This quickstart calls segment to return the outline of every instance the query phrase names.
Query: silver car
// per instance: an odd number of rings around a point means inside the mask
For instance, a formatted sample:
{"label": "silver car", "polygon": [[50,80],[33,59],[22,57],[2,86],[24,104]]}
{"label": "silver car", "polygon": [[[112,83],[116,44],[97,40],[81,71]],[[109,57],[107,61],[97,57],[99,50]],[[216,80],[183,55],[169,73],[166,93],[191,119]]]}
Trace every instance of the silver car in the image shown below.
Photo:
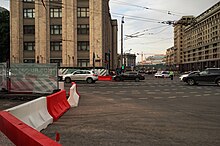
{"label": "silver car", "polygon": [[77,70],[70,74],[63,75],[62,79],[67,83],[70,83],[72,81],[86,81],[88,83],[95,83],[98,79],[98,75],[92,70]]}

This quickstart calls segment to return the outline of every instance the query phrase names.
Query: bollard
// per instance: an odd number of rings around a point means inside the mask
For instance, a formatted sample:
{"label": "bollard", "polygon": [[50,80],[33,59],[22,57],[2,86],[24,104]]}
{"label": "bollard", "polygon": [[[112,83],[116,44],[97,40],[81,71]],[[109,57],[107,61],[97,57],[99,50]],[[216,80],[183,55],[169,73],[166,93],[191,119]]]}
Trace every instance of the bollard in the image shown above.
{"label": "bollard", "polygon": [[56,139],[55,137],[56,142],[60,143],[59,142],[60,140],[60,135],[57,131],[56,134]]}

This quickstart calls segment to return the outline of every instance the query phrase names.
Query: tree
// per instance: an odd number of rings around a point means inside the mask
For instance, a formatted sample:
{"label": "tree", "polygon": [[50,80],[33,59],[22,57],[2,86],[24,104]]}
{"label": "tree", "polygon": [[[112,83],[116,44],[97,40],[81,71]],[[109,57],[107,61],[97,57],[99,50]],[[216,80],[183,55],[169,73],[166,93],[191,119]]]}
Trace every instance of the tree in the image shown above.
{"label": "tree", "polygon": [[10,16],[9,11],[6,10],[1,8],[0,15],[0,51],[1,53],[0,58],[0,62],[5,62],[10,60]]}

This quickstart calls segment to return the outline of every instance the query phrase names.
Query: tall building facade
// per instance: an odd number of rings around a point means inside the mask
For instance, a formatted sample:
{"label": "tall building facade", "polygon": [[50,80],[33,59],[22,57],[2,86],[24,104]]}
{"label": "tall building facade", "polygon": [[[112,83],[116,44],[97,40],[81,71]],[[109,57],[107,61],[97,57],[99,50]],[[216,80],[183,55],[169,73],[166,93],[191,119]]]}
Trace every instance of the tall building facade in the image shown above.
{"label": "tall building facade", "polygon": [[193,23],[185,28],[184,43],[184,47],[185,47],[183,52],[184,58],[181,68],[183,70],[204,70],[205,68],[214,67],[220,67],[220,2],[219,2],[201,14],[197,17],[195,19],[194,23]]}
{"label": "tall building facade", "polygon": [[117,20],[112,20],[109,11],[109,0],[49,0],[51,1],[45,0],[41,1],[37,0],[10,0],[11,10],[11,63],[58,63],[64,67],[108,67],[112,68],[117,66]]}
{"label": "tall building facade", "polygon": [[167,64],[173,66],[177,70],[181,71],[198,70],[203,70],[209,67],[220,67],[220,1],[213,6],[198,16],[194,18],[193,16],[183,16],[174,26],[174,49],[167,49]]}
{"label": "tall building facade", "polygon": [[179,65],[183,63],[183,58],[184,42],[185,28],[194,21],[194,17],[192,16],[183,16],[181,19],[174,24],[174,46],[173,50],[175,55],[173,56],[174,58],[173,63],[173,67],[174,65],[176,69],[179,70]]}
{"label": "tall building facade", "polygon": [[175,60],[176,56],[175,58],[176,54],[176,51],[174,51],[174,47],[171,47],[167,49],[166,52],[166,65],[170,70],[175,67],[176,61]]}

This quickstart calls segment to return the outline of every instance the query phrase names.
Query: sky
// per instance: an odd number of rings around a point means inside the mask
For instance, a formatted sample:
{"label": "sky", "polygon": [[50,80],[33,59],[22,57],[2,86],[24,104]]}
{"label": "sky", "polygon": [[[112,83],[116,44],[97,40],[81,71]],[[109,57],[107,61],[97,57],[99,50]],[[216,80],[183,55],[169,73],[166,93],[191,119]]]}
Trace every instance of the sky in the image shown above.
{"label": "sky", "polygon": [[[175,21],[179,20],[182,16],[189,15],[198,16],[206,10],[218,2],[220,0],[137,0],[133,4],[134,0],[110,0],[110,10],[112,19],[118,19],[118,53],[121,54],[121,24],[122,18],[124,15],[123,32],[123,45],[124,43],[123,52],[128,54],[130,49],[131,49],[130,53],[135,53],[137,56],[137,61],[140,61],[141,56],[136,54],[142,54],[146,57],[156,54],[165,54],[167,49],[174,45],[173,40],[173,31],[174,29],[172,25],[160,23],[166,21]],[[0,0],[0,6],[4,7],[7,9],[9,9],[10,0]]]}
{"label": "sky", "polygon": [[[110,8],[112,19],[118,19],[118,35],[119,39],[118,43],[118,52],[121,53],[121,24],[122,16],[124,16],[123,30],[124,34],[123,39],[124,37],[124,47],[123,49],[127,54],[129,49],[132,49],[130,53],[135,53],[137,56],[137,61],[140,61],[141,56],[136,54],[142,54],[146,57],[156,54],[165,54],[167,49],[174,45],[173,36],[173,31],[174,29],[172,25],[168,25],[158,22],[169,21],[175,21],[179,20],[182,16],[186,15],[190,15],[197,16],[199,15],[212,6],[220,0],[137,0],[133,4],[134,0],[110,0]],[[132,35],[134,38],[127,38],[126,35]]]}

